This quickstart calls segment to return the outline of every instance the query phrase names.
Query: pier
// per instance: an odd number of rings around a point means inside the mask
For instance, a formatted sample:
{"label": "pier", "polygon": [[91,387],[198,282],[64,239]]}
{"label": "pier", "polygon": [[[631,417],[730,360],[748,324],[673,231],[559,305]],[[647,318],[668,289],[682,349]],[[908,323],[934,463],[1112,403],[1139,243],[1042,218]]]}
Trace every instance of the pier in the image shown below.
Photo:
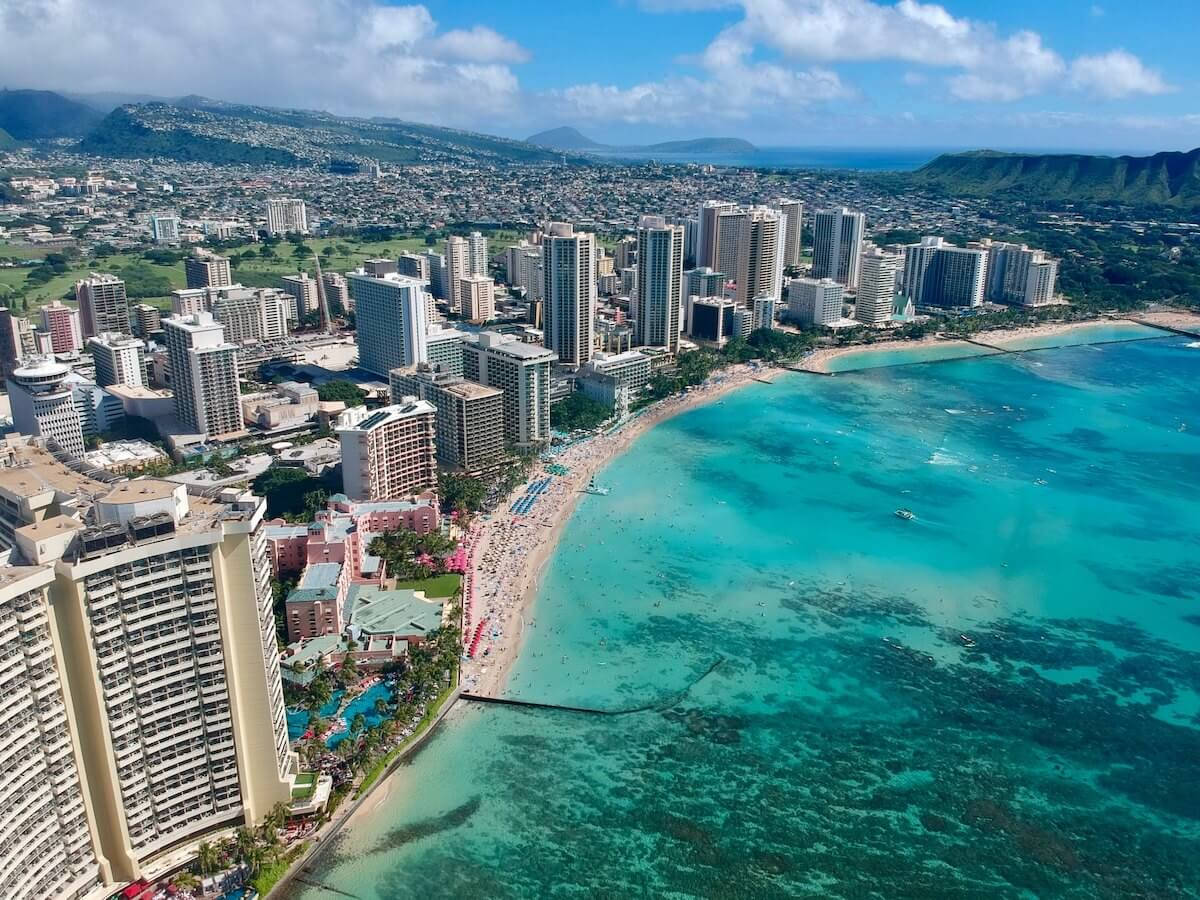
{"label": "pier", "polygon": [[291,879],[295,882],[320,889],[334,894],[359,900],[359,895],[350,893],[320,882],[313,881],[297,875]]}
{"label": "pier", "polygon": [[828,377],[832,377],[834,373],[830,372],[825,372],[803,367],[798,365],[791,365],[783,364],[779,367],[789,371],[806,374]]}
{"label": "pier", "polygon": [[594,715],[613,715],[620,714],[626,711],[619,711],[561,705],[539,702],[464,693],[459,694],[459,699],[465,701],[530,708],[534,709],[551,710]]}
{"label": "pier", "polygon": [[957,339],[969,344],[983,348],[996,353],[1007,354],[1017,352],[1012,350],[1003,348],[970,338],[963,337]]}
{"label": "pier", "polygon": [[1190,330],[1160,323],[1147,321],[1132,316],[1122,317],[1127,321],[1146,327],[1155,329],[1195,339],[1200,339],[1200,331],[1194,330]]}

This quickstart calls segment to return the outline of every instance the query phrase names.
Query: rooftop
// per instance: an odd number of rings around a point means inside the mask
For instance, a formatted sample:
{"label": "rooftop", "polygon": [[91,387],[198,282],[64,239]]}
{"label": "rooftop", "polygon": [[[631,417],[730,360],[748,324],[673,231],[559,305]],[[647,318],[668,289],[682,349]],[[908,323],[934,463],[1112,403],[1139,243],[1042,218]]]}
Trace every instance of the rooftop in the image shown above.
{"label": "rooftop", "polygon": [[392,635],[423,635],[442,626],[443,604],[427,600],[423,593],[405,589],[395,590],[382,589],[374,585],[355,584],[351,586],[348,602],[350,627],[367,635],[387,634]]}

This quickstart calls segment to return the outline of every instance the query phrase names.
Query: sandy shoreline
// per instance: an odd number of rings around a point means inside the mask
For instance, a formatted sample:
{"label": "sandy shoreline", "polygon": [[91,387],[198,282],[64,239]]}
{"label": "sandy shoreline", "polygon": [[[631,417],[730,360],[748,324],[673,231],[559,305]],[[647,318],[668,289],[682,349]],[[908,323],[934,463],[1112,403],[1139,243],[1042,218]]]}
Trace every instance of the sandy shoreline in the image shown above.
{"label": "sandy shoreline", "polygon": [[[480,620],[488,620],[475,659],[463,662],[462,685],[465,692],[500,695],[529,628],[536,627],[536,620],[529,615],[543,572],[564,529],[592,476],[650,428],[683,412],[710,402],[757,379],[769,378],[771,368],[739,365],[715,374],[708,382],[677,398],[668,398],[611,432],[588,438],[558,453],[553,462],[570,470],[566,476],[553,476],[550,485],[525,517],[510,512],[511,504],[524,495],[524,487],[506,499],[492,518],[481,525],[474,547],[468,581],[473,585],[464,640],[469,646]],[[532,477],[533,482],[548,476],[543,464]]]}
{"label": "sandy shoreline", "polygon": [[[830,364],[835,359],[869,352],[914,350],[933,346],[962,347],[965,356],[974,356],[982,344],[1004,349],[1011,344],[1039,337],[1055,337],[1083,328],[1101,326],[1138,328],[1138,322],[1123,318],[1098,318],[1083,321],[1050,323],[979,332],[967,340],[929,336],[920,339],[888,341],[818,349],[810,355],[800,364],[800,368],[824,374],[832,374]],[[1142,313],[1136,317],[1150,325],[1159,324],[1172,328],[1200,329],[1200,315],[1181,312]]]}

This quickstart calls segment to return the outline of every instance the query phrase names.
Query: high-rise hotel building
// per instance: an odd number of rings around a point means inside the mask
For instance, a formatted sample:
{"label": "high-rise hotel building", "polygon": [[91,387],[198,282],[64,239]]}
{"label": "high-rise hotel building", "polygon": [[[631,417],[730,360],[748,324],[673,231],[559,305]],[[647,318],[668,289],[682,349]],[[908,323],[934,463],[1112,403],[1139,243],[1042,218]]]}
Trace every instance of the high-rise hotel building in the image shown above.
{"label": "high-rise hotel building", "polygon": [[288,198],[268,199],[266,205],[267,230],[271,235],[293,233],[307,234],[309,230],[305,203],[302,199]]}
{"label": "high-rise hotel building", "polygon": [[348,409],[338,417],[335,429],[341,444],[344,493],[352,500],[393,500],[412,496],[437,485],[435,434],[435,407],[428,402],[408,395],[395,404],[373,411],[361,406]]}
{"label": "high-rise hotel building", "polygon": [[569,223],[551,223],[543,241],[543,288],[546,347],[553,351],[562,365],[578,368],[590,360],[593,352],[594,323],[597,301],[595,270],[596,246],[594,235],[575,231]]}
{"label": "high-rise hotel building", "polygon": [[668,225],[662,216],[642,216],[639,222],[637,234],[638,265],[636,275],[634,326],[634,343],[640,346],[663,347],[673,354],[678,352],[683,299],[684,226]]}
{"label": "high-rise hotel building", "polygon": [[504,421],[506,442],[520,448],[531,448],[548,444],[550,437],[550,370],[555,355],[545,348],[520,341],[510,335],[484,331],[477,334],[465,334],[462,341],[463,373],[466,378],[479,384],[501,389],[504,394]]}
{"label": "high-rise hotel building", "polygon": [[872,247],[863,253],[860,263],[860,277],[855,309],[855,319],[863,324],[882,325],[892,321],[900,272],[903,267],[903,258],[901,254],[887,252],[877,247]]}
{"label": "high-rise hotel building", "polygon": [[289,749],[272,607],[262,499],[231,489],[216,501],[188,495],[184,486],[151,478],[107,485],[68,469],[37,442],[20,439],[0,445],[0,541],[20,564],[0,566],[0,682],[6,698],[0,735],[0,796],[6,798],[0,824],[0,898],[106,897],[124,883],[170,868],[169,854],[243,822],[260,823],[274,803],[289,801],[298,761]]}
{"label": "high-rise hotel building", "polygon": [[376,278],[359,269],[347,275],[356,308],[356,336],[359,352],[359,364],[363,369],[386,378],[393,368],[404,367],[427,361],[428,353],[426,339],[428,328],[427,296],[422,281],[392,273]]}
{"label": "high-rise hotel building", "polygon": [[237,362],[237,346],[225,340],[223,326],[207,311],[187,316],[172,316],[163,321],[176,415],[183,424],[208,438],[228,438],[244,433]]}
{"label": "high-rise hotel building", "polygon": [[76,299],[79,307],[84,338],[110,332],[132,333],[128,300],[124,281],[110,274],[91,273],[89,277],[78,281],[75,286]]}
{"label": "high-rise hotel building", "polygon": [[859,278],[859,269],[865,226],[865,214],[842,208],[815,212],[813,220],[813,257],[811,277],[815,279],[830,278],[850,290],[857,289]]}

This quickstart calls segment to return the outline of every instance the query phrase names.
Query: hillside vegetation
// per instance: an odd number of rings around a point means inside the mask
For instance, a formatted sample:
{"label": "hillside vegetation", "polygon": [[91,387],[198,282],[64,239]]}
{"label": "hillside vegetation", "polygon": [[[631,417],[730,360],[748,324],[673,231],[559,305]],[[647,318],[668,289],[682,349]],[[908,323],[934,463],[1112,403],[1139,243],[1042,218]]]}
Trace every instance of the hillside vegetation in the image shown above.
{"label": "hillside vegetation", "polygon": [[912,181],[944,190],[948,193],[980,196],[1021,195],[1030,199],[1081,202],[1120,203],[1135,206],[1167,205],[1188,208],[1200,208],[1200,148],[1189,152],[1164,152],[1144,157],[1121,156],[1115,157],[1072,154],[1018,154],[981,151],[941,155],[911,175]]}

